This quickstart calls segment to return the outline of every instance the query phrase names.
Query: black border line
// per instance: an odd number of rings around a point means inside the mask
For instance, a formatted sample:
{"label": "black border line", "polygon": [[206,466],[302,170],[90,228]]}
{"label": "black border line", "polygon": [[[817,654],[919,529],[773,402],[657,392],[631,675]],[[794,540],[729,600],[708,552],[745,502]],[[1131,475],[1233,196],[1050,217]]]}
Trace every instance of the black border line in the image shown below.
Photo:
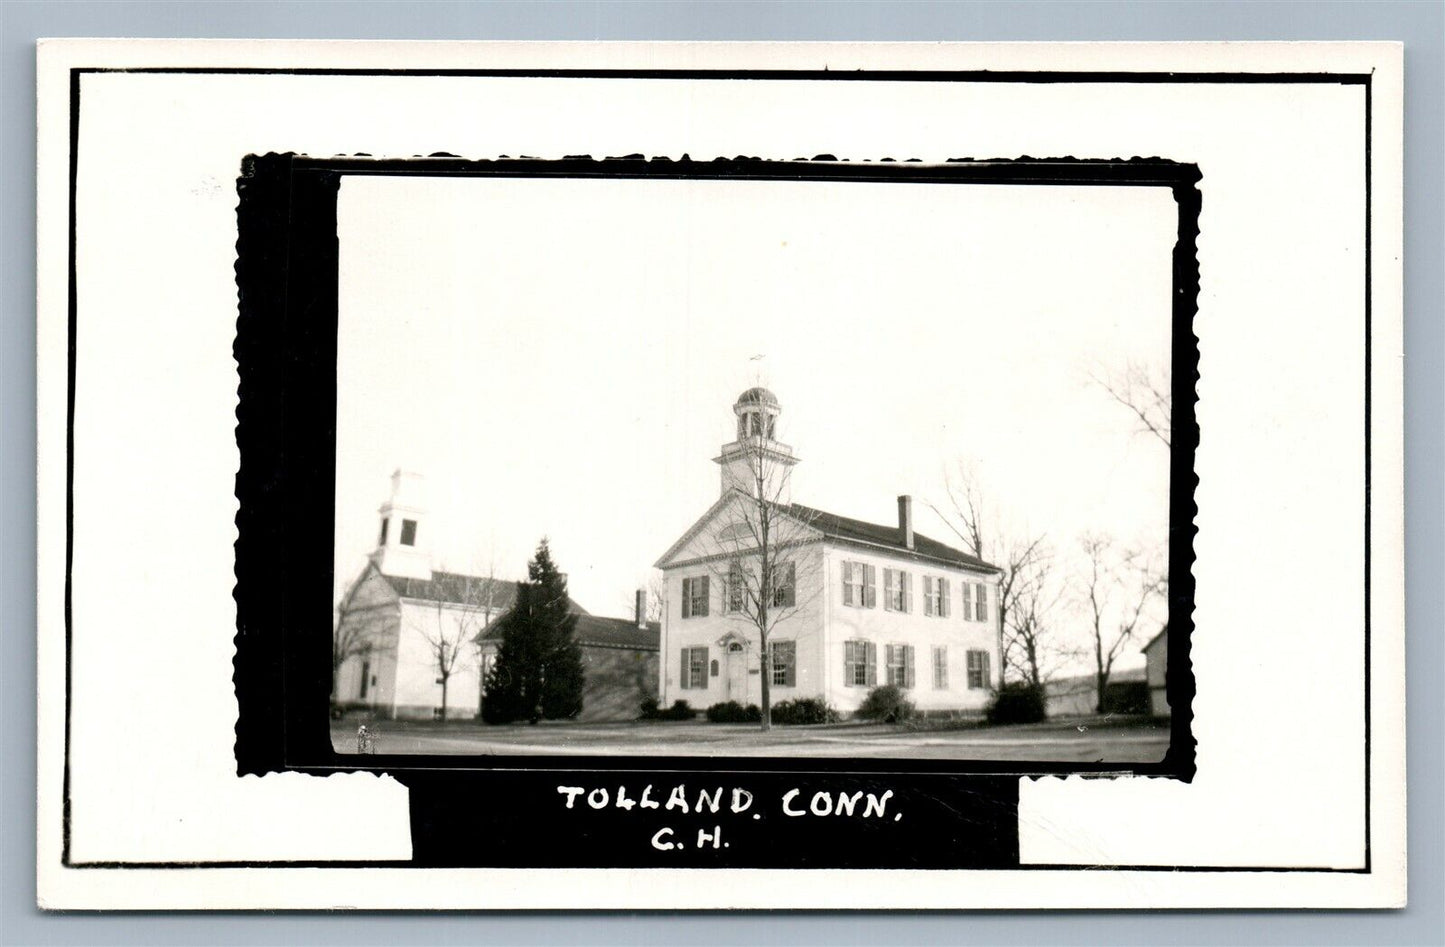
{"label": "black border line", "polygon": [[1373,277],[1372,252],[1372,218],[1373,206],[1372,183],[1372,83],[1365,82],[1365,229],[1364,344],[1365,366],[1364,417],[1365,466],[1364,471],[1365,500],[1364,507],[1364,611],[1365,623],[1364,686],[1365,720],[1364,800],[1365,808],[1364,857],[1365,873],[1369,872],[1372,865],[1371,830],[1371,694],[1371,574],[1372,507],[1371,478],[1372,450],[1371,441],[1372,419],[1372,299]]}
{"label": "black border line", "polygon": [[1317,84],[1363,85],[1365,89],[1365,486],[1365,667],[1365,866],[1351,869],[1287,866],[1205,866],[1021,864],[1009,870],[1246,872],[1324,874],[1371,874],[1370,745],[1371,709],[1370,700],[1371,612],[1370,608],[1371,468],[1371,415],[1372,195],[1372,74],[1342,73],[1177,72],[959,71],[700,70],[554,69],[290,69],[175,67],[110,68],[106,67],[74,67],[70,68],[69,238],[68,349],[67,353],[66,566],[64,601],[66,658],[65,675],[65,741],[63,770],[62,865],[71,868],[157,868],[326,867],[411,868],[411,862],[299,861],[175,862],[71,861],[70,776],[72,597],[74,450],[77,315],[76,254],[77,191],[81,77],[89,73],[232,75],[410,76],[487,78],[572,78],[883,81],[906,82],[1122,83]]}

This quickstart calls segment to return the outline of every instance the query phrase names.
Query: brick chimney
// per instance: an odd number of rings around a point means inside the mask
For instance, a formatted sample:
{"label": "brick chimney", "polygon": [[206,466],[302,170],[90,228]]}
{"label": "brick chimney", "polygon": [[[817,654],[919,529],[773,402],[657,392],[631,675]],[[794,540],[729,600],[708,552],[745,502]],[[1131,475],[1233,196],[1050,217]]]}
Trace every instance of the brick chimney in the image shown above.
{"label": "brick chimney", "polygon": [[647,594],[645,590],[638,588],[635,594],[635,619],[637,627],[646,629],[647,625]]}
{"label": "brick chimney", "polygon": [[907,495],[898,496],[898,510],[899,528],[905,547],[911,550],[915,548],[915,542],[913,522],[912,503],[911,496]]}

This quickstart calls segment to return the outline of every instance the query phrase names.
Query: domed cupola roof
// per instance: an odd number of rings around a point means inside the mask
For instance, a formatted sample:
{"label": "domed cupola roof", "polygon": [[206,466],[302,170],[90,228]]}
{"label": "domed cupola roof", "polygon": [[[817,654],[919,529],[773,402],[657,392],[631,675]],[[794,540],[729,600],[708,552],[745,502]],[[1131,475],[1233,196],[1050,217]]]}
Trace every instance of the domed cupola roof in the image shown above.
{"label": "domed cupola roof", "polygon": [[779,401],[771,391],[763,387],[753,387],[743,392],[736,401],[737,406],[760,404],[773,407],[779,407]]}

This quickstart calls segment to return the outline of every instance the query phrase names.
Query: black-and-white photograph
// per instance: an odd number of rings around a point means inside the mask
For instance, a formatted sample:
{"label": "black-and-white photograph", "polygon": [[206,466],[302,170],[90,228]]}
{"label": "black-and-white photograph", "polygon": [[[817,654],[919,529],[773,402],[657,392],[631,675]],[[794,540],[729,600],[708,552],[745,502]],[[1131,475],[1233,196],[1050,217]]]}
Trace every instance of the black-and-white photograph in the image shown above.
{"label": "black-and-white photograph", "polygon": [[1172,329],[1180,209],[1169,187],[855,180],[379,175],[344,176],[337,203],[339,269],[331,735],[338,754],[679,756],[1158,763],[1170,747],[1168,664]]}
{"label": "black-and-white photograph", "polygon": [[1401,213],[1402,51],[1398,44],[470,44],[51,40],[38,49],[36,899],[51,909],[681,910],[1390,907],[1406,899]]}

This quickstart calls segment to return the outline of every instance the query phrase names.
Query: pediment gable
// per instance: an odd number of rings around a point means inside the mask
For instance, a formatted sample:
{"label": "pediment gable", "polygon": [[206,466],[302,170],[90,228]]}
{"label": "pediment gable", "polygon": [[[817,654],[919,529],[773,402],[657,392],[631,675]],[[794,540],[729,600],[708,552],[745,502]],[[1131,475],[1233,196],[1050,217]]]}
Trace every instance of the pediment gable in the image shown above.
{"label": "pediment gable", "polygon": [[[745,553],[755,547],[751,541],[751,532],[741,521],[747,508],[753,501],[739,491],[734,490],[720,497],[654,564],[656,568],[666,569],[672,566],[739,553]],[[802,520],[787,514],[791,541],[820,539],[823,534]]]}

